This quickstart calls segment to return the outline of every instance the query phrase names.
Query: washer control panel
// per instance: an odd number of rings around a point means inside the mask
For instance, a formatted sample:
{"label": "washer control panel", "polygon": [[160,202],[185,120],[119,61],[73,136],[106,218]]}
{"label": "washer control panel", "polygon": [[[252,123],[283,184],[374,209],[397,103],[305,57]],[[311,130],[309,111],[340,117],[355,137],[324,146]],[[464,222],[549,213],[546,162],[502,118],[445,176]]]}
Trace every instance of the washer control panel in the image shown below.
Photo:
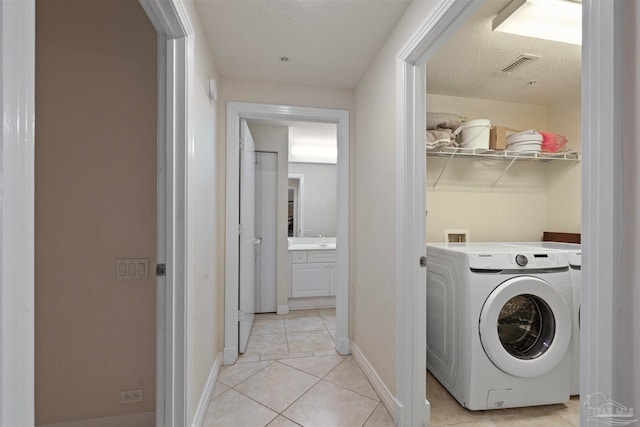
{"label": "washer control panel", "polygon": [[500,252],[496,253],[469,253],[469,264],[470,268],[480,270],[524,270],[561,268],[569,266],[567,255],[562,252],[519,252],[513,253]]}

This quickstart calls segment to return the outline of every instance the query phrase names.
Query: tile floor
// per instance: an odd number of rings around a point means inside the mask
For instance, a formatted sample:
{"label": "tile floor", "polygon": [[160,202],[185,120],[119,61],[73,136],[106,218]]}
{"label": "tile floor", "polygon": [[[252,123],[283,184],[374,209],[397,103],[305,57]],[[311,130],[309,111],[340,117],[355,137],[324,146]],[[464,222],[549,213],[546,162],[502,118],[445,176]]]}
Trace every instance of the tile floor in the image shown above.
{"label": "tile floor", "polygon": [[482,411],[470,411],[463,408],[431,374],[427,372],[427,397],[431,404],[431,427],[456,425],[455,427],[557,427],[570,427],[579,425],[579,412],[580,406],[579,397],[573,397],[568,403],[552,405]]}
{"label": "tile floor", "polygon": [[[335,325],[335,309],[293,311],[289,315],[257,314],[246,351],[235,364],[221,369],[203,426],[258,427],[363,427],[393,427],[392,419],[352,356],[339,356],[334,349]],[[570,427],[579,425],[579,398],[573,398],[566,404],[484,411],[469,411],[463,408],[438,382],[431,374],[427,373],[427,396],[431,404],[431,426],[486,427]]]}
{"label": "tile floor", "polygon": [[335,309],[296,310],[287,315],[261,314],[256,316],[246,351],[234,365],[222,367],[204,422],[205,427],[222,426],[245,427],[288,427],[295,426],[314,427],[393,427],[392,419],[352,356],[340,356],[334,350],[335,324]]}

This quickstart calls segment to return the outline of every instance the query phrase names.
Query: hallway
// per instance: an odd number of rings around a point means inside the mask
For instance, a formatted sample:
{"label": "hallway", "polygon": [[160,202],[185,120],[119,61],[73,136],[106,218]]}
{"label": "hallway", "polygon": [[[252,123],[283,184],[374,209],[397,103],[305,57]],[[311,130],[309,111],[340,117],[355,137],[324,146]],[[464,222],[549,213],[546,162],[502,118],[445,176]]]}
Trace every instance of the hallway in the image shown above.
{"label": "hallway", "polygon": [[204,422],[205,427],[222,426],[290,427],[297,426],[393,427],[392,419],[352,356],[342,356],[335,353],[333,338],[335,334],[335,309],[296,310],[287,315],[257,314],[246,351],[235,365],[222,367]]}

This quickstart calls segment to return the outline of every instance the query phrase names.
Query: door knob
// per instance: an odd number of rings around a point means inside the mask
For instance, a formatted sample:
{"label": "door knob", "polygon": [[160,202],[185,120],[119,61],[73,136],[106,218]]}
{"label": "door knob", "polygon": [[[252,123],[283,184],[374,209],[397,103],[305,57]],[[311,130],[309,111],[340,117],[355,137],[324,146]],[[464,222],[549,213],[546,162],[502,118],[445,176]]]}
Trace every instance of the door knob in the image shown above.
{"label": "door knob", "polygon": [[260,244],[262,242],[262,238],[255,238],[253,242],[256,245]]}

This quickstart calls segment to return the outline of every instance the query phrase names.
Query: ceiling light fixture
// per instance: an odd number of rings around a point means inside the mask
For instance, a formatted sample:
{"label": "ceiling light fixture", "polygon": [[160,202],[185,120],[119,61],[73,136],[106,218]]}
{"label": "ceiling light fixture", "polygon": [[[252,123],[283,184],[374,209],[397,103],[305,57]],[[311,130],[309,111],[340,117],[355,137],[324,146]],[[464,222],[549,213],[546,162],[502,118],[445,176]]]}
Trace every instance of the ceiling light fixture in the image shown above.
{"label": "ceiling light fixture", "polygon": [[582,38],[582,7],[581,3],[574,0],[513,0],[492,20],[492,30],[531,37],[580,45]]}

